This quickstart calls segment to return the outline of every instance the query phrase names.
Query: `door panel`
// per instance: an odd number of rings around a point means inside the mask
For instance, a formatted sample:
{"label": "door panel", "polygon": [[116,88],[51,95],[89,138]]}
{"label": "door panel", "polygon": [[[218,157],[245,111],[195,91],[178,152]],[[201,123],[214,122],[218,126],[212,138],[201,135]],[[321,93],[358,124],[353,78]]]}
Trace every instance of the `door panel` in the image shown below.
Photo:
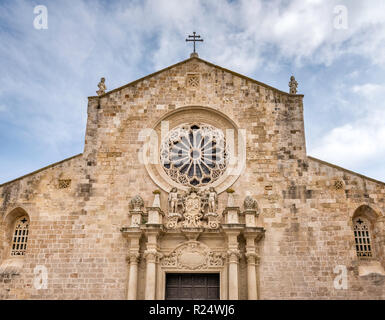
{"label": "door panel", "polygon": [[218,300],[220,297],[220,287],[219,274],[166,274],[166,300]]}

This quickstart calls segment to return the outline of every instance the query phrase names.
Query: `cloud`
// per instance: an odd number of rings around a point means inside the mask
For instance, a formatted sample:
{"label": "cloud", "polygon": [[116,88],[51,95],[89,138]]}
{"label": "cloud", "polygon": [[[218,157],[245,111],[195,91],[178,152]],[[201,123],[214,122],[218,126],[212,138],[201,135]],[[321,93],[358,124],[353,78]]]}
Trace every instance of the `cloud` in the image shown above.
{"label": "cloud", "polygon": [[323,159],[327,159],[334,163],[342,163],[349,167],[354,167],[362,164],[373,156],[384,158],[385,156],[385,121],[378,123],[375,118],[370,117],[363,120],[365,124],[354,122],[333,129],[326,135],[322,139],[320,145],[314,148],[311,153]]}
{"label": "cloud", "polygon": [[353,92],[358,94],[367,99],[371,100],[380,98],[380,95],[385,96],[385,85],[378,84],[372,83],[365,83],[367,84],[353,86],[352,90]]}
{"label": "cloud", "polygon": [[351,109],[361,109],[361,115],[352,121],[336,127],[327,132],[314,143],[312,148],[309,150],[309,154],[347,168],[376,178],[385,181],[385,168],[383,159],[385,159],[385,105],[384,101],[385,93],[385,86],[380,84],[370,83],[360,85],[354,85],[351,91],[360,96],[361,100],[351,101]]}

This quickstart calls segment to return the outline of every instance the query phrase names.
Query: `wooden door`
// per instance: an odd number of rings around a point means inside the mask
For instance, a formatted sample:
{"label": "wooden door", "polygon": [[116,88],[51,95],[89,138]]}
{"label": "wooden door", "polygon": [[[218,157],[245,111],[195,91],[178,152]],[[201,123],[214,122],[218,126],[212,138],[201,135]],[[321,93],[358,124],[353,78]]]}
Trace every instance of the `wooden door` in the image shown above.
{"label": "wooden door", "polygon": [[196,274],[166,274],[166,300],[220,300],[220,287],[219,274]]}

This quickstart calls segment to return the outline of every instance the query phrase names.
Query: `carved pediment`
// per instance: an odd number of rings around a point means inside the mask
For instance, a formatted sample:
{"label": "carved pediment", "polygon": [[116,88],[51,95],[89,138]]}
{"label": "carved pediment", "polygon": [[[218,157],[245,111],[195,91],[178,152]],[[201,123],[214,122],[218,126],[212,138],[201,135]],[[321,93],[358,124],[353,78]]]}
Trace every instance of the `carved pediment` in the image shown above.
{"label": "carved pediment", "polygon": [[194,270],[207,269],[215,267],[220,267],[224,265],[226,256],[225,253],[219,252],[212,252],[209,247],[198,241],[189,241],[180,245],[169,254],[164,256],[161,260],[161,265],[165,267],[181,269]]}

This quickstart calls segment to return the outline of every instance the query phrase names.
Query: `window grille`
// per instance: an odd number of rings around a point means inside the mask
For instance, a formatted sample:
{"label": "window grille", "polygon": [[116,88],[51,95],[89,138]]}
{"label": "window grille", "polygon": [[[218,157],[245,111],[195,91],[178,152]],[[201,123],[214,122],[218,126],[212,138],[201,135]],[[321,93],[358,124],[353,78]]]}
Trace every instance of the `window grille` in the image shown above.
{"label": "window grille", "polygon": [[370,236],[370,230],[369,225],[367,221],[360,217],[360,218],[356,219],[354,223],[354,233],[355,241],[357,256],[361,258],[372,257],[372,246]]}
{"label": "window grille", "polygon": [[24,216],[17,219],[15,225],[12,242],[11,252],[11,256],[24,256],[25,253],[27,248],[27,244],[29,228],[29,222],[28,217]]}

